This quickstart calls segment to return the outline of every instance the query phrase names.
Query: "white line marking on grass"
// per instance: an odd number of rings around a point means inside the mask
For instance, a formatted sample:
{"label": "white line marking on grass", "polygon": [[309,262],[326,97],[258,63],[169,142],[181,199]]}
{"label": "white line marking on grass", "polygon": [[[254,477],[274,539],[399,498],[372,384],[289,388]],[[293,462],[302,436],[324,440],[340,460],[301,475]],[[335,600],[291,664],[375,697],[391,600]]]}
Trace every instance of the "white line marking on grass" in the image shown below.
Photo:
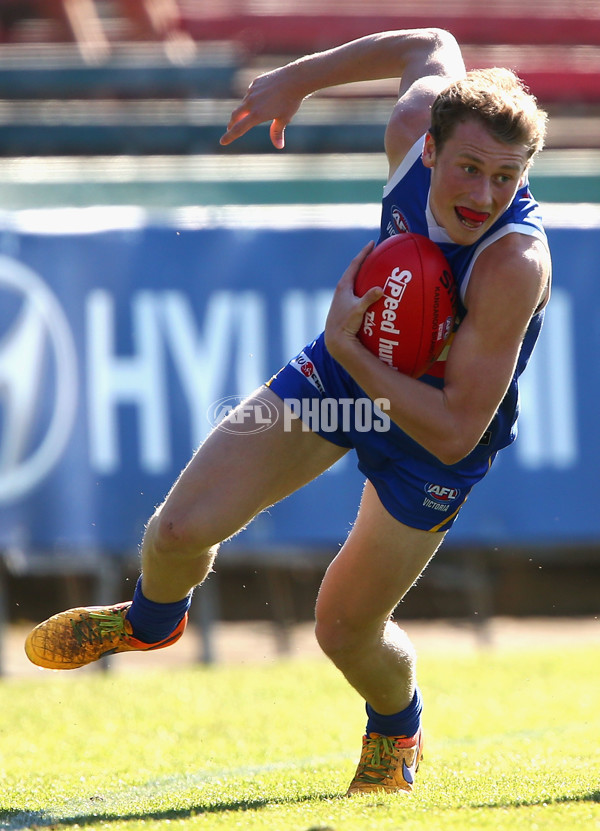
{"label": "white line marking on grass", "polygon": [[[297,770],[323,766],[353,759],[356,754],[340,753],[300,760],[292,760],[256,765],[162,777],[140,785],[129,786],[122,791],[101,793],[85,797],[71,799],[42,811],[19,813],[7,820],[0,820],[0,829],[11,831],[28,828],[43,828],[79,819],[83,822],[92,817],[119,818],[120,814],[124,816],[152,814],[153,806],[139,805],[139,800],[164,797],[169,793],[181,793],[201,784],[216,783],[290,770]],[[176,812],[183,809],[174,806],[171,811]],[[201,807],[197,806],[197,812],[201,813]],[[164,807],[165,814],[170,809]]]}

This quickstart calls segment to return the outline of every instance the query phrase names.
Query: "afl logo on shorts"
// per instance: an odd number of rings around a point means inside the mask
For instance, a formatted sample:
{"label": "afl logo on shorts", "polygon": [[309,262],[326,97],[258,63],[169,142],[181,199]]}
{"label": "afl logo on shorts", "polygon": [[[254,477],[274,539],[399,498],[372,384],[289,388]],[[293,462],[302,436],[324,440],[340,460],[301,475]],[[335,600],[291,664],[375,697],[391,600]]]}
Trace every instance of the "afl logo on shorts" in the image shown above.
{"label": "afl logo on shorts", "polygon": [[453,501],[460,496],[460,490],[455,488],[448,487],[437,484],[428,483],[425,487],[425,491],[428,496],[438,502],[445,504]]}

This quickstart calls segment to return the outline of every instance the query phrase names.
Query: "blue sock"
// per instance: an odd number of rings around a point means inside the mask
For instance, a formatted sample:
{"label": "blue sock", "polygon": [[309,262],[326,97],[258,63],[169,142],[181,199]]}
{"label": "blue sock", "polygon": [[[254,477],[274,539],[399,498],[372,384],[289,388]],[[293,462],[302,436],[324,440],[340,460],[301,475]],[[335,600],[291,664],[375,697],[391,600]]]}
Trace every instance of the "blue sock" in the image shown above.
{"label": "blue sock", "polygon": [[367,702],[366,707],[368,718],[366,730],[366,734],[377,733],[386,736],[404,736],[411,737],[417,733],[421,723],[422,701],[419,690],[417,686],[413,699],[406,709],[391,715],[380,715]]}
{"label": "blue sock", "polygon": [[140,576],[137,582],[132,604],[126,616],[132,626],[134,637],[146,643],[151,644],[164,640],[172,633],[189,609],[191,602],[191,592],[185,599],[172,603],[157,603],[146,598],[142,592],[142,577]]}

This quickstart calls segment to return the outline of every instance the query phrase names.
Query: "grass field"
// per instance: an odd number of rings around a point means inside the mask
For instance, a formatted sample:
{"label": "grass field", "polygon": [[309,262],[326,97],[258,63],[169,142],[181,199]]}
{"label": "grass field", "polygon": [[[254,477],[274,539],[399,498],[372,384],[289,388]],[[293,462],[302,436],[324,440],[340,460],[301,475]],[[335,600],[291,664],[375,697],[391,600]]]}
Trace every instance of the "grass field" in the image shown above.
{"label": "grass field", "polygon": [[264,831],[422,831],[481,829],[600,829],[600,713],[598,694],[599,646],[591,645],[568,649],[499,649],[464,654],[438,650],[421,653],[420,678],[425,700],[426,749],[415,793],[346,799],[343,795],[358,758],[364,721],[361,702],[326,661],[314,658],[255,665],[180,668],[139,672],[40,674],[40,678],[10,679],[0,682],[0,829],[49,828],[139,829],[180,828]]}

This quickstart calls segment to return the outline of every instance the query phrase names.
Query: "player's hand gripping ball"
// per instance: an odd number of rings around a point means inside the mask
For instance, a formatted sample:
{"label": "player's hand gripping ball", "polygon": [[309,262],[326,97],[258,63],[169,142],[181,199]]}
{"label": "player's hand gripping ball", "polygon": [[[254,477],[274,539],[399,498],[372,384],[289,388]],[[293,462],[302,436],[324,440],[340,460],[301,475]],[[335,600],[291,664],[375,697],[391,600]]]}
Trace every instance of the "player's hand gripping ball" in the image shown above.
{"label": "player's hand gripping ball", "polygon": [[354,291],[358,297],[374,286],[381,286],[385,294],[366,311],[358,334],[359,339],[372,353],[398,371],[416,378],[425,373],[440,356],[452,332],[456,313],[457,288],[448,263],[440,248],[425,236],[411,233],[403,233],[384,240],[372,250],[363,263],[355,281]]}

